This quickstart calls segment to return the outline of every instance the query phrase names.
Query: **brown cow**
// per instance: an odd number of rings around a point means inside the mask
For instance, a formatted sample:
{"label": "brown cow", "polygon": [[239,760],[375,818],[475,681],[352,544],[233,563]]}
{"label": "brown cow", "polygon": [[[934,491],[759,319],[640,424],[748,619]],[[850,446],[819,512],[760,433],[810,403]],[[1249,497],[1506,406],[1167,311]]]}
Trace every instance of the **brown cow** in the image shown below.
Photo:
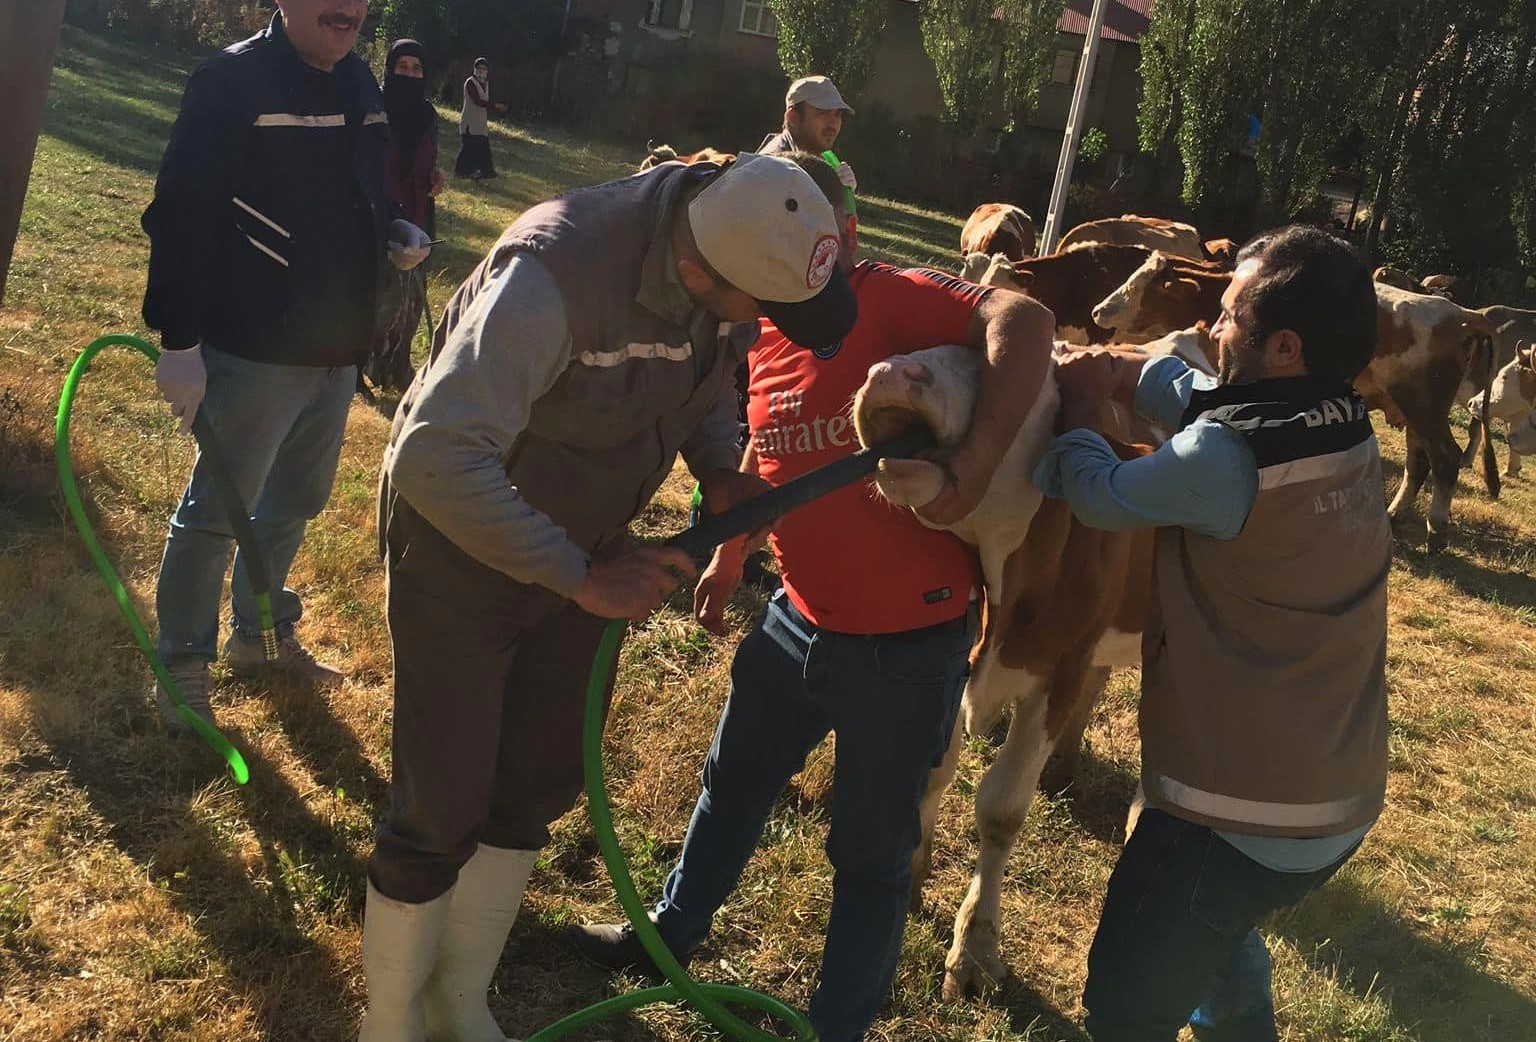
{"label": "brown cow", "polygon": [[1082,243],[1097,243],[1109,245],[1137,245],[1194,260],[1206,260],[1198,230],[1194,226],[1164,219],[1124,214],[1121,218],[1110,218],[1082,223],[1070,230],[1057,245],[1058,252]]}
{"label": "brown cow", "polygon": [[1463,307],[1469,307],[1471,303],[1470,284],[1459,276],[1444,274],[1427,276],[1420,284],[1421,292],[1444,297]]}
{"label": "brown cow", "polygon": [[1043,257],[1008,263],[995,257],[982,264],[983,274],[975,274],[974,258],[968,258],[965,277],[983,284],[999,286],[1027,294],[1042,303],[1054,313],[1058,338],[1077,344],[1102,344],[1112,341],[1114,331],[1097,326],[1091,317],[1094,306],[1107,294],[1123,283],[1152,253],[1148,249],[1138,246],[1084,244]]}
{"label": "brown cow", "polygon": [[1389,266],[1379,266],[1373,273],[1373,281],[1411,292],[1423,292],[1419,286],[1409,274],[1397,268]]}
{"label": "brown cow", "polygon": [[[1429,549],[1438,550],[1446,545],[1449,514],[1462,452],[1451,433],[1448,417],[1453,402],[1466,401],[1492,381],[1495,327],[1486,315],[1461,308],[1449,300],[1377,282],[1378,340],[1375,357],[1355,383],[1371,408],[1382,410],[1391,424],[1406,427],[1407,463],[1405,477],[1388,511],[1396,525],[1403,525],[1416,508],[1415,500],[1426,479],[1433,475],[1433,497],[1427,521]],[[1229,275],[1204,276],[1185,262],[1150,257],[1144,269],[1127,280],[1136,282],[1136,292],[1117,293],[1114,321],[1122,333],[1139,334],[1166,326],[1176,328],[1219,319],[1219,294],[1191,292],[1186,281],[1229,280]],[[1484,480],[1491,496],[1497,498],[1501,486],[1492,451],[1485,443],[1483,454]]]}
{"label": "brown cow", "polygon": [[[934,824],[940,798],[954,777],[965,733],[983,734],[1011,707],[1007,739],[976,793],[976,816],[982,847],[971,886],[958,914],[943,987],[945,1000],[959,1000],[969,988],[1000,979],[1005,971],[999,954],[1000,898],[1004,869],[1051,751],[1075,755],[1087,719],[1113,668],[1140,663],[1140,639],[1150,599],[1152,532],[1105,532],[1079,524],[1063,500],[1043,500],[1030,478],[1051,439],[1059,403],[1054,378],[1049,376],[976,510],[949,528],[979,550],[986,590],[982,635],[972,654],[972,672],[963,697],[963,730],[957,727],[943,765],[933,773],[921,813],[923,843],[913,861],[914,904],[928,875]],[[864,445],[918,422],[932,428],[944,445],[956,442],[968,427],[981,367],[976,352],[961,347],[940,347],[878,362],[854,399],[855,430]],[[926,461],[884,461],[875,484],[893,504],[911,506],[931,501],[945,479],[937,466]],[[1126,444],[1133,434],[1124,412],[1107,405],[1122,440],[1116,447],[1125,459],[1151,450]]]}
{"label": "brown cow", "polygon": [[1229,269],[1235,266],[1237,255],[1239,251],[1239,244],[1228,238],[1222,238],[1202,242],[1202,251],[1206,259],[1217,263]]}
{"label": "brown cow", "polygon": [[735,154],[722,152],[711,147],[707,147],[692,153],[678,154],[669,144],[656,145],[648,141],[647,145],[648,155],[638,168],[641,173],[667,161],[678,161],[688,165],[700,162],[724,164],[735,160]]}
{"label": "brown cow", "polygon": [[975,208],[962,229],[960,240],[961,258],[977,253],[992,255],[1001,253],[1013,262],[1033,256],[1036,248],[1036,232],[1031,216],[1015,205],[1003,203],[983,203]]}

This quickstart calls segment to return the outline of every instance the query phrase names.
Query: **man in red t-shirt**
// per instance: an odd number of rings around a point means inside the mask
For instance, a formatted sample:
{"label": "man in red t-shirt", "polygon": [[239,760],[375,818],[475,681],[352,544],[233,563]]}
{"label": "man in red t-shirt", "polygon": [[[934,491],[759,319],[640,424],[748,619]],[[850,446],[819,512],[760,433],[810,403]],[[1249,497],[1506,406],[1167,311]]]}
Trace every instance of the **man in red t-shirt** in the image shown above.
{"label": "man in red t-shirt", "polygon": [[[834,892],[819,981],[808,1015],[822,1042],[858,1042],[886,997],[899,956],[911,882],[909,864],[920,838],[919,807],[931,771],[948,746],[967,672],[980,579],[973,551],[953,536],[924,526],[910,511],[891,508],[866,480],[787,514],[774,528],[772,543],[784,584],[736,652],[727,702],[703,770],[703,786],[680,858],[653,916],[668,947],[684,962],[705,939],[715,913],[733,890],[781,791],[829,730],[837,737],[828,855],[834,869]],[[840,344],[819,353],[790,342],[768,322],[749,357],[748,415],[752,432],[743,466],[776,486],[858,449],[848,405],[872,365],[894,355],[949,343],[970,344],[986,352],[995,377],[985,381],[967,441],[946,457],[952,485],[924,513],[966,515],[1040,389],[1052,345],[1053,321],[1047,310],[1023,295],[993,291],[939,273],[852,261],[855,231],[842,206],[841,185],[817,156],[795,156],[832,201],[843,229],[842,259],[860,306],[856,326]],[[706,629],[724,634],[723,608],[740,581],[747,539],[721,546],[698,583],[695,608]],[[611,968],[653,968],[628,924],[575,926],[569,934],[582,953]]]}

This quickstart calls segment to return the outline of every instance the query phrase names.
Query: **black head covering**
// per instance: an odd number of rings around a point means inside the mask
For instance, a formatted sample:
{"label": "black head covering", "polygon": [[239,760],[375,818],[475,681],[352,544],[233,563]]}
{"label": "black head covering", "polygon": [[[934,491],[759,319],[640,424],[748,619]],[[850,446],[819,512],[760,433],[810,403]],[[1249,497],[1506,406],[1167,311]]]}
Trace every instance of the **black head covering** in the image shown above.
{"label": "black head covering", "polygon": [[417,146],[435,118],[435,112],[425,95],[425,79],[397,75],[394,70],[400,58],[404,56],[413,56],[425,62],[422,44],[412,39],[401,39],[394,42],[389,49],[383,87],[384,103],[392,133],[399,150],[402,176],[409,174],[414,164]]}

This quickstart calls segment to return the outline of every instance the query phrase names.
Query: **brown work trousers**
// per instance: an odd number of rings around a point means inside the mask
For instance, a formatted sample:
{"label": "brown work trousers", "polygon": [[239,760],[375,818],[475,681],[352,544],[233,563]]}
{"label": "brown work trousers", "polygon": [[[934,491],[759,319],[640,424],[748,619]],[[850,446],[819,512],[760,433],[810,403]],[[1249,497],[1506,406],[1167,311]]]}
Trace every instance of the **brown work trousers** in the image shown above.
{"label": "brown work trousers", "polygon": [[506,849],[541,849],[549,840],[548,826],[572,808],[583,784],[581,737],[586,687],[605,622],[545,588],[520,583],[468,556],[386,487],[380,504],[387,577],[387,612],[394,658],[393,772],[388,814],[379,827],[368,876],[381,894],[414,904],[437,898],[454,884],[459,870],[480,843]]}

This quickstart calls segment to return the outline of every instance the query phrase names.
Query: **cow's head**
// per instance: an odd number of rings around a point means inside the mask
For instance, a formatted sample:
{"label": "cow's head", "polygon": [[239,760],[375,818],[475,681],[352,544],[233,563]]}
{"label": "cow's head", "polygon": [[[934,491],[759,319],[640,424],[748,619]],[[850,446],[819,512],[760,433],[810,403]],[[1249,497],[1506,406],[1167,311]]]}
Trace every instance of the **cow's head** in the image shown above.
{"label": "cow's head", "polygon": [[1410,292],[1422,292],[1420,286],[1405,272],[1400,269],[1389,266],[1379,266],[1373,273],[1373,278],[1375,282]]}
{"label": "cow's head", "polygon": [[[932,430],[941,446],[959,444],[969,427],[982,362],[981,353],[970,347],[948,345],[891,357],[872,366],[862,387],[854,394],[853,417],[859,442],[867,447],[918,425]],[[875,478],[880,493],[895,505],[919,507],[935,499],[943,488],[945,475],[937,465],[926,460],[883,460]]]}
{"label": "cow's head", "polygon": [[1516,358],[1500,372],[1493,389],[1496,394],[1500,389],[1500,382],[1504,380],[1503,391],[1516,397],[1524,412],[1517,411],[1509,420],[1510,428],[1508,442],[1511,450],[1522,455],[1536,455],[1536,350],[1530,343],[1522,342],[1517,347]]}
{"label": "cow's head", "polygon": [[1201,287],[1197,281],[1180,273],[1172,258],[1159,251],[1155,252],[1115,291],[1098,304],[1092,311],[1094,322],[1101,327],[1129,334],[1159,336],[1181,328],[1189,323],[1177,320],[1184,317],[1200,296]]}

